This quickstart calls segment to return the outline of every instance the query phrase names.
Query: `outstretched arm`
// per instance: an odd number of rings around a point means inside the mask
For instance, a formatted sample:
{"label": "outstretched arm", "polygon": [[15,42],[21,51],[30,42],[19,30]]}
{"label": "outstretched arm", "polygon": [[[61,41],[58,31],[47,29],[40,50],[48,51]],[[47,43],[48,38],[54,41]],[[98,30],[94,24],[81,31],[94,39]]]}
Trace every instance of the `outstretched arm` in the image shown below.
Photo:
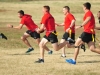
{"label": "outstretched arm", "polygon": [[23,25],[21,24],[18,26],[14,27],[13,25],[9,24],[10,25],[6,25],[8,26],[6,27],[18,29],[22,29]]}
{"label": "outstretched arm", "polygon": [[91,17],[87,17],[86,19],[82,24],[82,25],[76,27],[76,29],[80,28],[87,24],[91,19]]}
{"label": "outstretched arm", "polygon": [[56,26],[64,26],[64,23],[60,24],[55,23]]}
{"label": "outstretched arm", "polygon": [[95,29],[100,30],[100,27],[95,27]]}

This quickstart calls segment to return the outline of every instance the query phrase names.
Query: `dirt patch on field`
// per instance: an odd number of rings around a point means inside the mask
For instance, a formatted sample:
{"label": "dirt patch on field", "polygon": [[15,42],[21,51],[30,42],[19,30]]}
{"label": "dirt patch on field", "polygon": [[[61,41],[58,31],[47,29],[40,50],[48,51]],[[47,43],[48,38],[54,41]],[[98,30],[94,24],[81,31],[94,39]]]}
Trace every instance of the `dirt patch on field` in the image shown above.
{"label": "dirt patch on field", "polygon": [[6,12],[11,10],[0,9],[0,12]]}

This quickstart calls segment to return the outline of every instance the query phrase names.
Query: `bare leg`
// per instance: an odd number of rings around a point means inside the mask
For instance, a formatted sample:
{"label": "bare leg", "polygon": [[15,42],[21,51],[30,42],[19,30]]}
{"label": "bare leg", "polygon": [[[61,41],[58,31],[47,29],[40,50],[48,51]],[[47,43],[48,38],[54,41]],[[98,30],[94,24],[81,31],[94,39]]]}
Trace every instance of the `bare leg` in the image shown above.
{"label": "bare leg", "polygon": [[30,35],[26,33],[24,33],[24,34],[21,38],[21,39],[28,47],[32,47],[28,41],[27,38],[31,36]]}
{"label": "bare leg", "polygon": [[44,38],[43,38],[40,43],[39,45],[40,49],[40,55],[41,59],[44,59],[44,48],[45,46],[48,42],[48,40]]}
{"label": "bare leg", "polygon": [[[65,45],[62,49],[62,56],[66,56],[65,49]],[[62,38],[60,43],[62,43],[66,40],[63,39]]]}
{"label": "bare leg", "polygon": [[79,46],[81,42],[82,44],[82,41],[79,37],[75,43],[75,47],[78,47],[76,48],[75,49],[74,56],[74,60],[76,60],[79,53]]}
{"label": "bare leg", "polygon": [[99,49],[95,47],[95,43],[91,41],[91,42],[88,43],[88,46],[92,52],[94,52],[100,54],[100,49]]}
{"label": "bare leg", "polygon": [[[36,41],[39,46],[40,41],[41,42],[40,38],[37,38]],[[44,46],[44,48],[46,51],[50,51],[50,49],[46,46]]]}
{"label": "bare leg", "polygon": [[59,44],[58,45],[58,41],[57,43],[53,43],[52,45],[54,50],[58,51],[62,48],[67,44],[69,43],[66,41],[65,41],[63,42]]}

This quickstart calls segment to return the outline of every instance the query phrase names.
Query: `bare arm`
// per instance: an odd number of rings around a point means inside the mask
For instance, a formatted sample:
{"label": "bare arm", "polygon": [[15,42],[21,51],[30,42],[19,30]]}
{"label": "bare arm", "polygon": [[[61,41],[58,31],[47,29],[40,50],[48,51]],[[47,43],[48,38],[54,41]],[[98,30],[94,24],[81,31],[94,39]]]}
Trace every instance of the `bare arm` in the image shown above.
{"label": "bare arm", "polygon": [[85,21],[83,22],[81,26],[83,26],[87,24],[91,19],[91,17],[87,17]]}
{"label": "bare arm", "polygon": [[74,26],[75,24],[75,20],[72,20],[71,23],[70,28]]}
{"label": "bare arm", "polygon": [[87,24],[91,19],[91,17],[87,17],[86,19],[82,24],[82,25],[76,27],[76,29],[80,28]]}
{"label": "bare arm", "polygon": [[55,23],[55,25],[60,26],[64,26],[64,23],[60,24]]}
{"label": "bare arm", "polygon": [[100,27],[95,27],[95,29],[100,30]]}
{"label": "bare arm", "polygon": [[18,26],[12,28],[18,29],[22,29],[23,25],[21,24]]}
{"label": "bare arm", "polygon": [[15,27],[12,25],[6,25],[10,28],[19,29],[22,29],[23,25],[21,23],[20,25]]}
{"label": "bare arm", "polygon": [[43,25],[42,23],[41,27],[36,30],[38,34],[39,33],[40,33],[46,29],[44,29],[45,27],[44,23]]}
{"label": "bare arm", "polygon": [[69,32],[69,31],[75,24],[75,20],[72,20],[69,28],[65,30],[67,31],[65,32]]}

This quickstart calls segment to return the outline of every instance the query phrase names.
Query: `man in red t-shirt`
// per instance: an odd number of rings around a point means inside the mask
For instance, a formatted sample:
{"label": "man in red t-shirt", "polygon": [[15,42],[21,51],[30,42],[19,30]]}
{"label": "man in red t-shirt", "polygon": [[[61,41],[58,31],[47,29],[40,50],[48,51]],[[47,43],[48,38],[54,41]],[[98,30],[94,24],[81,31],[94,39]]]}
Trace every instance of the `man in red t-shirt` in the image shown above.
{"label": "man in red t-shirt", "polygon": [[34,63],[44,63],[44,45],[45,47],[47,43],[50,42],[51,42],[52,45],[54,50],[58,51],[59,50],[63,47],[69,42],[65,41],[59,44],[58,43],[57,35],[55,27],[55,21],[54,17],[50,14],[50,7],[48,6],[43,6],[43,10],[44,16],[42,18],[41,24],[42,24],[39,31],[37,32],[40,32],[44,30],[45,28],[46,33],[44,37],[41,41],[39,45],[40,47],[40,59]]}
{"label": "man in red t-shirt", "polygon": [[[65,18],[64,23],[60,24],[58,24],[56,23],[57,26],[64,26],[64,29],[65,33],[63,34],[63,38],[61,39],[61,43],[67,40],[69,43],[68,42],[66,46],[69,48],[70,48],[74,47],[75,39],[75,17],[70,13],[70,9],[69,6],[64,6],[63,8],[63,12],[65,16]],[[65,47],[62,48],[62,53],[61,57],[66,57],[65,51]],[[84,51],[85,49],[85,45],[81,44],[83,45],[80,44],[81,47]]]}
{"label": "man in red t-shirt", "polygon": [[[75,42],[74,39],[75,41],[75,20],[74,16],[70,13],[70,9],[69,6],[64,6],[63,8],[63,12],[65,16],[65,18],[64,22],[65,23],[59,24],[56,23],[57,26],[64,26],[64,30],[65,32],[62,39],[61,38],[61,43],[67,40],[69,43],[67,43],[67,46],[68,48],[73,47],[73,46]],[[61,57],[66,57],[65,51],[65,47],[62,48],[62,53]]]}
{"label": "man in red t-shirt", "polygon": [[100,25],[100,11],[98,11],[97,15],[99,22]]}
{"label": "man in red t-shirt", "polygon": [[75,43],[75,49],[74,58],[72,59],[66,59],[66,63],[67,62],[71,64],[76,64],[76,60],[79,53],[79,47],[80,43],[84,42],[88,44],[89,49],[93,52],[99,53],[100,55],[100,49],[97,49],[95,46],[95,30],[94,32],[95,26],[95,20],[93,15],[91,11],[90,12],[91,4],[88,2],[87,2],[83,4],[83,9],[85,13],[83,20],[83,22],[81,26],[76,27],[76,29],[83,27],[84,27],[84,30],[80,37],[79,37]]}
{"label": "man in red t-shirt", "polygon": [[[37,32],[39,28],[38,27],[34,22],[32,19],[32,16],[28,15],[29,14],[24,14],[24,12],[25,11],[22,10],[18,11],[18,15],[20,19],[21,17],[20,25],[15,27],[12,26],[14,25],[8,25],[8,27],[17,29],[21,29],[23,26],[24,24],[26,26],[28,30],[27,30],[21,38],[22,40],[29,48],[26,52],[27,53],[28,53],[34,50],[33,48],[28,41],[27,38],[31,36],[31,37],[35,39],[38,45],[39,45],[40,41],[40,32]],[[50,50],[45,46],[44,48],[48,51],[50,51],[47,53],[52,54],[52,51]]]}

